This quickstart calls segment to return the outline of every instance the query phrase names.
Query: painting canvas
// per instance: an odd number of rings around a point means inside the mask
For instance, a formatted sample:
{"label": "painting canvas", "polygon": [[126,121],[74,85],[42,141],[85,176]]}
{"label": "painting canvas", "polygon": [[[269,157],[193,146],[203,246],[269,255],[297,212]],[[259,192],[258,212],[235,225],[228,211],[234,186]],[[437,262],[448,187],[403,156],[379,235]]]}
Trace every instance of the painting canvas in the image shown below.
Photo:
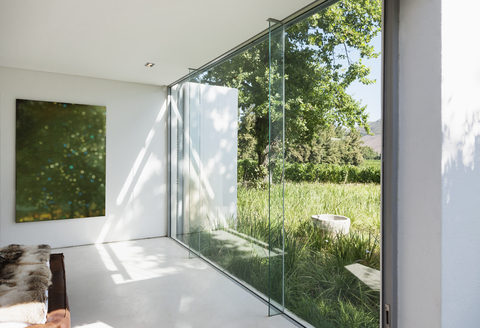
{"label": "painting canvas", "polygon": [[105,216],[106,113],[106,107],[55,102],[34,101],[17,99],[16,104],[16,222],[28,222],[101,216]]}

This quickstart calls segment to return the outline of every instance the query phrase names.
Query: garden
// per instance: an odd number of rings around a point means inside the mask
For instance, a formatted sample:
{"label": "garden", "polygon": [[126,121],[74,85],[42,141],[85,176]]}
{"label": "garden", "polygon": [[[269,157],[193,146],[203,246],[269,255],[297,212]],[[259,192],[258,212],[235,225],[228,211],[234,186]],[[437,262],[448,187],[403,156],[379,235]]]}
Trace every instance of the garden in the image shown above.
{"label": "garden", "polygon": [[[192,235],[196,241],[190,241],[191,247],[199,249],[204,256],[231,274],[262,293],[280,302],[282,295],[281,285],[284,284],[284,304],[287,309],[316,327],[379,327],[380,307],[379,273],[380,267],[380,185],[374,175],[380,176],[379,162],[371,161],[355,169],[359,172],[369,172],[375,182],[363,183],[350,181],[353,176],[362,177],[362,173],[354,175],[350,166],[330,168],[331,182],[312,168],[301,171],[306,181],[289,181],[285,182],[284,231],[284,242],[274,241],[281,236],[282,220],[274,221],[269,230],[269,187],[239,182],[237,192],[237,218],[227,226],[214,231],[204,231]],[[314,227],[310,219],[312,215],[325,213],[345,216],[352,219],[349,234],[336,233]],[[271,184],[271,215],[277,215],[275,208],[281,208],[283,184]],[[356,269],[367,268],[368,272],[378,272],[378,285],[374,286],[358,278],[358,272],[347,269],[353,265]],[[271,263],[269,268],[268,246],[269,240],[277,246],[283,244],[283,250],[274,248],[279,255],[283,252],[284,265],[280,256],[270,256]],[[245,174],[239,170],[239,177]]]}

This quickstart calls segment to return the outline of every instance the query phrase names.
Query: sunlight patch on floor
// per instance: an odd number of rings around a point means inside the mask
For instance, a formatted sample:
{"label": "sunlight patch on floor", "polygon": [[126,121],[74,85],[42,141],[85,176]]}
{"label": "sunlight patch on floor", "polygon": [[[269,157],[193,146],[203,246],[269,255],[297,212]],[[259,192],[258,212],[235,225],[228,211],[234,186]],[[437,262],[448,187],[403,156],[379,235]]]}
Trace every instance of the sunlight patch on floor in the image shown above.
{"label": "sunlight patch on floor", "polygon": [[95,322],[97,323],[88,324],[80,326],[76,326],[76,327],[81,328],[115,328],[102,322]]}
{"label": "sunlight patch on floor", "polygon": [[111,277],[115,284],[122,284],[156,278],[179,273],[184,270],[177,266],[171,266],[167,267],[159,265],[163,262],[161,253],[156,256],[152,255],[145,255],[142,247],[134,247],[120,243],[118,244],[97,244],[95,246],[107,270],[112,272]]}

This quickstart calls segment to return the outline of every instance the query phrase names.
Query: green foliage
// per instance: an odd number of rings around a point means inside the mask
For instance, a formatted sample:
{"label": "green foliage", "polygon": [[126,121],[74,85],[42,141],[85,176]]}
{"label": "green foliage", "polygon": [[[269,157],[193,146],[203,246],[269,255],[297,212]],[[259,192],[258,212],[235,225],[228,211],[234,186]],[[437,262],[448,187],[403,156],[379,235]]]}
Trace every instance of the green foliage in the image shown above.
{"label": "green foliage", "polygon": [[382,123],[381,119],[377,119],[379,120],[373,122],[369,122],[370,132],[368,134],[364,127],[360,127],[357,129],[362,136],[370,135],[374,135],[381,134],[382,132]]}
{"label": "green foliage", "polygon": [[370,147],[369,146],[365,146],[363,147],[362,147],[361,151],[364,159],[371,160],[380,160],[380,155]]}
{"label": "green foliage", "polygon": [[252,110],[245,110],[241,115],[238,128],[238,137],[237,142],[238,148],[238,159],[242,159],[253,158],[255,155],[254,148],[255,150],[256,141],[252,135],[252,130],[254,126],[254,116]]}
{"label": "green foliage", "polygon": [[[373,164],[361,166],[329,164],[296,163],[285,163],[284,180],[291,182],[309,182],[352,183],[374,183],[379,184],[381,176],[380,166]],[[250,186],[265,188],[265,178],[268,172],[264,166],[258,167],[254,160],[248,159],[238,161],[237,180],[239,182],[245,183]],[[277,179],[274,179],[273,183],[279,183],[282,178],[282,165],[275,165],[273,175]]]}
{"label": "green foliage", "polygon": [[247,158],[247,159],[237,161],[238,168],[237,166],[237,182],[256,182],[263,181],[267,174],[267,170],[265,166],[261,166],[259,167],[255,161]]}
{"label": "green foliage", "polygon": [[346,134],[344,142],[345,149],[342,153],[342,159],[343,163],[357,166],[362,164],[364,159],[361,151],[362,145],[361,136],[357,130],[355,128]]}
{"label": "green foliage", "polygon": [[[285,47],[285,140],[287,148],[293,149],[299,145],[311,145],[313,139],[317,139],[321,130],[329,126],[339,126],[354,130],[356,125],[363,126],[369,131],[366,107],[349,95],[346,90],[355,80],[367,84],[376,82],[367,78],[371,70],[362,63],[362,58],[374,58],[378,56],[369,42],[379,33],[381,26],[381,9],[380,0],[350,0],[339,2],[291,27],[286,30]],[[268,152],[269,136],[269,125],[281,119],[280,115],[272,115],[269,120],[269,57],[268,40],[255,46],[205,73],[201,78],[203,83],[226,86],[238,89],[239,93],[240,122],[239,136],[240,140],[239,153],[240,159],[251,156],[252,148],[259,166],[265,164]],[[349,54],[353,51],[359,53],[359,60],[355,62]],[[353,162],[358,161],[355,151]],[[279,68],[273,63],[273,70]],[[278,79],[278,73],[271,75]]]}
{"label": "green foliage", "polygon": [[285,180],[293,182],[320,182],[343,183],[380,183],[380,169],[372,167],[359,167],[351,165],[321,164],[316,164],[308,163],[304,164],[294,163],[285,163]]}
{"label": "green foliage", "polygon": [[319,133],[319,137],[314,139],[309,143],[304,144],[288,145],[286,152],[286,159],[288,162],[307,163],[316,163],[335,164],[346,165],[344,164],[361,165],[363,162],[363,157],[361,151],[361,135],[355,130],[347,132],[344,129],[331,127],[324,129]]}
{"label": "green foliage", "polygon": [[365,160],[362,166],[367,167],[371,167],[375,168],[379,170],[381,169],[381,161],[380,159],[378,160]]}

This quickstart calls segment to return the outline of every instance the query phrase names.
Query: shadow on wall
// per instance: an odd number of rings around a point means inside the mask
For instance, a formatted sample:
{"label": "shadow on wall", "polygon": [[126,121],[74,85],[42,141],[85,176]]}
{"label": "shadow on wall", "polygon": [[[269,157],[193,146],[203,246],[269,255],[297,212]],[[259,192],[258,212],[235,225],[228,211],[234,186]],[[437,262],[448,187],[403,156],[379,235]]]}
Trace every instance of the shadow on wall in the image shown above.
{"label": "shadow on wall", "polygon": [[[443,135],[442,156],[442,283],[442,316],[444,326],[468,326],[468,320],[480,305],[480,300],[478,296],[478,288],[480,284],[480,240],[479,236],[480,228],[480,208],[479,204],[480,190],[480,97],[477,89],[476,94],[457,93],[456,97],[450,97],[444,106],[442,131]],[[459,98],[458,94],[465,95]]]}
{"label": "shadow on wall", "polygon": [[[166,165],[167,160],[166,155],[166,107],[165,100],[152,120],[148,130],[143,126],[136,127],[134,121],[124,132],[122,138],[126,145],[116,145],[120,148],[114,159],[107,154],[107,186],[113,183],[117,187],[111,189],[118,190],[117,196],[107,198],[107,219],[95,243],[100,243],[110,240],[109,236],[113,235],[119,240],[118,231],[120,231],[121,239],[126,240],[134,238],[159,236],[161,232],[166,235],[166,195],[167,185]],[[126,171],[117,171],[117,166],[125,166],[126,162],[130,162]],[[137,137],[143,131],[149,131],[143,141]],[[132,151],[137,151],[136,156],[128,156]],[[165,149],[165,156],[162,157],[161,149]],[[112,166],[115,173],[111,174],[109,170]],[[114,211],[109,211],[109,206],[114,207]],[[121,176],[124,182],[117,181]],[[115,160],[120,162],[114,164]],[[109,141],[107,136],[107,146]]]}
{"label": "shadow on wall", "polygon": [[452,111],[444,115],[443,120],[442,172],[443,174],[459,166],[459,164],[466,168],[473,170],[475,165],[476,149],[478,142],[477,137],[480,136],[480,107],[476,110]]}
{"label": "shadow on wall", "polygon": [[230,221],[235,221],[236,216],[237,180],[237,138],[238,90],[224,87],[187,83],[183,88],[189,95],[185,104],[186,127],[185,132],[186,148],[185,157],[188,169],[188,178],[184,187],[186,191],[185,195],[186,213],[190,219],[188,225],[184,227],[185,231],[192,229],[213,229],[229,226]]}

